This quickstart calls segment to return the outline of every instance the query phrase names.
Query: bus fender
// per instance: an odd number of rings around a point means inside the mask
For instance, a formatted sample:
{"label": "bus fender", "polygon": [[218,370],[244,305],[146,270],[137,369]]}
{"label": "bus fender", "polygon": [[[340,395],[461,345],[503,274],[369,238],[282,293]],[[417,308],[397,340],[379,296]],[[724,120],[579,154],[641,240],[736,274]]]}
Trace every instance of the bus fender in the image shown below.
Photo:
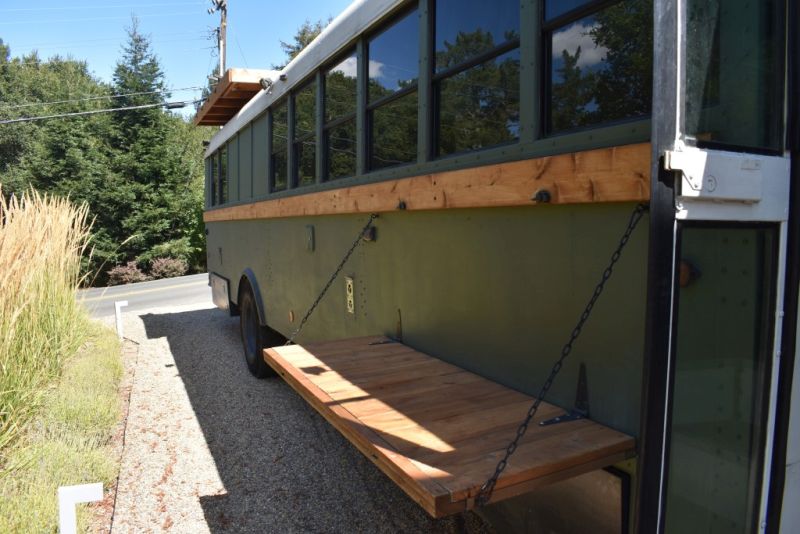
{"label": "bus fender", "polygon": [[240,300],[240,294],[242,286],[242,281],[246,279],[252,289],[257,307],[259,319],[259,323],[262,325],[266,325],[266,319],[265,312],[260,289],[258,282],[254,273],[251,268],[246,268],[243,273],[240,279],[237,295],[237,300]]}

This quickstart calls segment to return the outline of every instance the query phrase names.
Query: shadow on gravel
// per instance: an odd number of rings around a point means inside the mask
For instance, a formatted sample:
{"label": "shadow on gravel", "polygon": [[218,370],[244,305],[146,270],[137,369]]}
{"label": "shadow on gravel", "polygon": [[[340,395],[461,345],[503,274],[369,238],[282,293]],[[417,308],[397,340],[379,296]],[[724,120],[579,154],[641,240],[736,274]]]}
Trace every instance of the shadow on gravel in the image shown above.
{"label": "shadow on gravel", "polygon": [[178,313],[141,315],[149,339],[167,337],[178,370],[226,491],[224,495],[198,496],[211,532],[432,532],[441,533],[486,532],[486,525],[473,513],[434,521],[362,455],[279,378],[256,380],[247,372],[238,335],[238,320],[217,309],[205,309]]}

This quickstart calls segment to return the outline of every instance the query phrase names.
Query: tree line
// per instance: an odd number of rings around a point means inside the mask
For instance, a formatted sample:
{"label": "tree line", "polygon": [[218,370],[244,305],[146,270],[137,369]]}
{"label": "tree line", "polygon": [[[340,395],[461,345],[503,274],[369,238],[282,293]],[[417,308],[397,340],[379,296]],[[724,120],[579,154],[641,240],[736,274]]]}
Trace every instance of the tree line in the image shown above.
{"label": "tree line", "polygon": [[13,58],[11,45],[0,40],[0,120],[149,105],[156,107],[30,122],[0,124],[0,187],[7,198],[32,188],[87,204],[94,222],[91,252],[83,260],[88,279],[99,286],[109,281],[109,272],[117,266],[116,273],[150,271],[155,266],[156,275],[204,268],[205,256],[204,226],[202,221],[204,177],[203,144],[214,131],[209,128],[199,128],[161,106],[170,100],[163,72],[148,37],[142,34],[134,17],[110,84],[93,77],[85,61],[57,56],[44,60],[36,52]]}

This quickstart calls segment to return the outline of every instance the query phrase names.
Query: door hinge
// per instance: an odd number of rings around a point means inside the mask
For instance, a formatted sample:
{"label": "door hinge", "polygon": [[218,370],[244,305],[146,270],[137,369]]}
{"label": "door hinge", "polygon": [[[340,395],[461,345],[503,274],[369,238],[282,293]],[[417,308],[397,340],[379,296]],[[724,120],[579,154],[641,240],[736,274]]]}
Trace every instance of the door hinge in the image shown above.
{"label": "door hinge", "polygon": [[689,199],[722,202],[756,203],[762,201],[763,189],[762,158],[749,154],[741,154],[709,150],[703,150],[691,147],[680,147],[679,149],[665,153],[664,163],[666,170],[681,171],[681,178],[679,182],[678,196]]}

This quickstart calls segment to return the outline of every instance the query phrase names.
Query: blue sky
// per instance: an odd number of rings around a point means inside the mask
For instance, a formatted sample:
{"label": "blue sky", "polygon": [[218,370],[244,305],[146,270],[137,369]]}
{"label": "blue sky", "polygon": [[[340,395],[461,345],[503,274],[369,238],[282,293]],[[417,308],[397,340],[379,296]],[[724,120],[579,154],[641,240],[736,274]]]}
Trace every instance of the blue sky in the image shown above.
{"label": "blue sky", "polygon": [[[90,69],[98,78],[109,82],[126,38],[125,27],[129,26],[132,12],[140,18],[140,30],[152,38],[153,48],[160,60],[169,88],[181,88],[203,86],[213,66],[218,64],[215,39],[209,39],[210,31],[219,24],[219,14],[208,15],[209,0],[71,0],[0,0],[0,38],[11,47],[12,56],[20,56],[37,49],[41,57],[46,58],[57,54],[87,61]],[[306,19],[313,21],[338,15],[352,0],[228,0],[228,46],[227,63],[228,67],[268,68],[273,64],[285,62],[278,40],[290,41],[296,30]],[[173,100],[189,99],[199,95],[199,91],[175,92]]]}

